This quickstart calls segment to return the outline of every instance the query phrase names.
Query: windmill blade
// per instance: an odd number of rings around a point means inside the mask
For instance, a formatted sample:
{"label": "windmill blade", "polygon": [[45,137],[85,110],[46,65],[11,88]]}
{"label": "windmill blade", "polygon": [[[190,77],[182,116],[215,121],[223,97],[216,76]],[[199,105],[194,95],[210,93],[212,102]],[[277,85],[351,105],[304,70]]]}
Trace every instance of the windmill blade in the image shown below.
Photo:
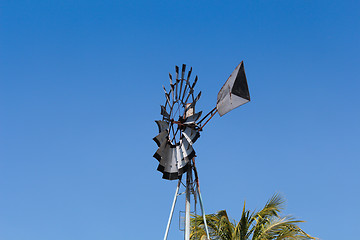
{"label": "windmill blade", "polygon": [[221,116],[238,107],[250,101],[250,96],[248,88],[247,81],[245,73],[243,60],[235,69],[230,76],[223,86],[220,90],[217,97],[217,109],[220,115]]}
{"label": "windmill blade", "polygon": [[185,85],[181,100],[181,101],[183,104],[183,105],[187,104],[183,102],[183,98],[184,99],[187,88],[190,84],[189,82],[192,70],[192,67],[191,67],[188,73],[187,79]]}
{"label": "windmill blade", "polygon": [[169,72],[170,85],[170,89],[169,94],[169,96],[171,91],[172,94],[172,98],[174,102],[174,85],[172,80],[172,76]]}
{"label": "windmill blade", "polygon": [[198,80],[198,76],[196,76],[192,86],[191,85],[191,89],[195,89],[194,88]]}
{"label": "windmill blade", "polygon": [[161,116],[162,114],[165,119],[170,119],[170,114],[168,113],[167,112],[164,106],[161,105]]}
{"label": "windmill blade", "polygon": [[188,73],[187,80],[188,83],[191,75],[192,69],[192,68],[193,67],[191,67]]}
{"label": "windmill blade", "polygon": [[189,86],[189,94],[193,93],[194,92],[194,88],[198,80],[198,76],[195,76],[195,79],[192,85],[190,87],[190,83]]}
{"label": "windmill blade", "polygon": [[193,145],[200,136],[200,135],[199,131],[196,130],[190,127],[185,127],[185,128],[182,133],[183,137],[185,137],[188,142],[192,145]]}
{"label": "windmill blade", "polygon": [[182,67],[181,79],[184,79],[185,72],[186,68],[186,64],[183,64]]}
{"label": "windmill blade", "polygon": [[161,162],[162,158],[166,155],[167,151],[167,150],[169,147],[169,142],[167,141],[163,141],[165,142],[162,142],[153,156],[155,158],[160,162]]}
{"label": "windmill blade", "polygon": [[201,90],[197,96],[190,105],[186,108],[184,112],[187,112],[187,110],[192,108],[195,107],[196,102],[200,99],[201,94]]}
{"label": "windmill blade", "polygon": [[169,72],[170,85],[173,85],[172,78],[171,72],[170,74]]}
{"label": "windmill blade", "polygon": [[155,158],[158,159],[159,163],[157,170],[161,172],[164,172],[165,167],[168,160],[169,154],[171,154],[170,145],[168,142],[160,146],[160,147],[154,155]]}
{"label": "windmill blade", "polygon": [[176,146],[176,156],[177,160],[178,176],[180,177],[183,173],[187,171],[189,164],[188,165],[189,161],[185,158],[184,159],[182,148],[181,150],[181,145],[177,145],[179,146]]}
{"label": "windmill blade", "polygon": [[168,132],[169,131],[165,130],[161,132],[155,137],[152,139],[155,141],[159,148],[163,142],[168,140]]}
{"label": "windmill blade", "polygon": [[181,99],[182,88],[183,84],[185,71],[186,70],[186,66],[184,63],[182,66],[181,80],[179,81],[181,81],[180,85],[179,94],[179,99]]}
{"label": "windmill blade", "polygon": [[171,91],[172,98],[173,102],[175,97],[174,94],[174,84],[171,84],[170,87],[169,95]]}
{"label": "windmill blade", "polygon": [[155,121],[158,127],[159,131],[159,133],[160,133],[166,130],[168,131],[169,127],[169,123],[167,121],[157,120]]}
{"label": "windmill blade", "polygon": [[195,124],[196,122],[200,117],[202,113],[202,111],[199,112],[194,114],[186,118],[183,124],[185,125],[188,124]]}
{"label": "windmill blade", "polygon": [[178,98],[178,84],[180,80],[179,79],[179,67],[177,66],[175,66],[176,73],[176,77],[175,90],[175,102]]}
{"label": "windmill blade", "polygon": [[179,178],[178,177],[178,172],[176,160],[176,150],[174,146],[170,145],[170,146],[167,156],[165,157],[165,161],[163,174],[163,178],[171,180]]}
{"label": "windmill blade", "polygon": [[180,84],[178,84],[180,80],[177,79],[175,85],[175,101],[177,101],[179,99],[178,94],[178,85]]}
{"label": "windmill blade", "polygon": [[167,141],[164,141],[160,146],[154,155],[154,156],[159,162],[157,170],[163,173],[163,178],[165,179],[172,180],[180,178],[182,174],[186,171],[189,166],[188,164],[191,159],[195,156],[195,152],[189,143],[185,140],[186,141],[181,141],[177,146],[173,145]]}
{"label": "windmill blade", "polygon": [[195,152],[193,148],[189,142],[184,138],[181,141],[180,139],[181,143],[180,145],[183,153],[184,162],[185,161],[189,161],[195,156]]}
{"label": "windmill blade", "polygon": [[186,105],[186,100],[187,102],[188,97],[185,101],[185,102],[183,101],[187,90],[189,86],[189,90],[190,88],[190,84],[188,80],[187,80],[185,84],[184,90],[182,96],[181,101],[184,106]]}
{"label": "windmill blade", "polygon": [[194,88],[198,80],[198,77],[196,76],[194,81],[191,87],[189,83],[189,90],[188,95],[184,103],[185,105],[187,101],[191,94],[194,100],[193,94],[194,90]]}
{"label": "windmill blade", "polygon": [[176,75],[176,79],[179,79],[179,67],[177,66],[175,66]]}
{"label": "windmill blade", "polygon": [[163,173],[163,178],[166,179],[171,180],[178,179],[178,170],[177,163],[176,150],[175,146],[171,145],[168,144],[164,151],[164,156],[162,157],[157,170]]}
{"label": "windmill blade", "polygon": [[164,86],[163,85],[163,89],[165,93],[166,101],[165,107],[166,109],[166,104],[170,104],[168,105],[171,106],[170,101],[170,91],[168,94],[167,92]]}

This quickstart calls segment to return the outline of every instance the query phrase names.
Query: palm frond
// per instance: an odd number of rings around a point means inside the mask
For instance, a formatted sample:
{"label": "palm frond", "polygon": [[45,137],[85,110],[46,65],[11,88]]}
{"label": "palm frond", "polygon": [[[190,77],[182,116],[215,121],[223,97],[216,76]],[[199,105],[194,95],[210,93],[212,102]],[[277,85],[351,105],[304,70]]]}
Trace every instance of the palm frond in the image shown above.
{"label": "palm frond", "polygon": [[284,207],[285,200],[278,194],[274,194],[267,202],[264,207],[264,208],[254,214],[253,220],[252,223],[255,222],[255,224],[253,224],[253,229],[252,227],[251,232],[253,232],[253,236],[252,239],[258,239],[258,238],[263,231],[265,225],[269,224],[271,218],[279,218],[279,214]]}
{"label": "palm frond", "polygon": [[[282,240],[291,240],[289,239],[303,240],[318,239],[309,235],[298,226],[298,224],[304,221],[296,220],[290,216],[280,217],[281,210],[283,209],[284,201],[282,197],[278,194],[275,194],[268,200],[263,209],[256,212],[251,212],[245,208],[246,204],[245,201],[240,221],[238,222],[230,220],[225,209],[214,214],[206,215],[206,219],[210,236],[212,240]],[[206,240],[206,235],[204,223],[202,216],[192,216],[191,223],[191,240]]]}
{"label": "palm frond", "polygon": [[253,214],[248,210],[245,209],[246,202],[244,200],[244,204],[241,218],[240,220],[237,224],[235,228],[235,230],[233,234],[233,239],[237,239],[244,240],[248,239],[248,238],[251,234],[251,232],[249,232],[249,228],[251,227],[251,223],[253,218]]}
{"label": "palm frond", "polygon": [[279,217],[279,213],[284,209],[284,205],[285,201],[281,196],[280,194],[274,194],[267,202],[262,210],[258,211],[256,215],[261,218],[271,217],[276,216],[274,217]]}
{"label": "palm frond", "polygon": [[[299,220],[294,220],[291,216],[286,216],[281,218],[277,217],[273,217],[269,219],[269,220],[266,224],[262,226],[260,233],[258,235],[258,239],[277,239],[279,236],[280,240],[282,235],[287,236],[288,239],[291,236],[296,237],[300,237],[302,232],[299,231],[300,228],[296,225],[299,223],[304,222]],[[285,239],[287,238],[283,238],[281,239]],[[300,238],[296,238],[294,239],[298,239]],[[308,239],[310,238],[305,238]]]}

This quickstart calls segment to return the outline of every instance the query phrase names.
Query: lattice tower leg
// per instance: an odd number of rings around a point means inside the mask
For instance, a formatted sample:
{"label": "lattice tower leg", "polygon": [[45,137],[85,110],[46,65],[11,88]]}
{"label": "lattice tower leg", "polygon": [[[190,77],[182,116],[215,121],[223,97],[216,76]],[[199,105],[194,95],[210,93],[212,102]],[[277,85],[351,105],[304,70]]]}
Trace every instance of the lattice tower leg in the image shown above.
{"label": "lattice tower leg", "polygon": [[167,225],[164,237],[164,240],[168,239],[167,238],[170,226],[173,214],[175,205],[177,200],[179,189],[180,187],[181,181],[179,178],[178,182],[174,198],[171,209],[170,214]]}
{"label": "lattice tower leg", "polygon": [[186,185],[186,193],[185,212],[185,230],[184,239],[186,240],[190,240],[190,200],[192,179],[192,167],[189,167],[188,172],[187,170]]}
{"label": "lattice tower leg", "polygon": [[197,190],[199,198],[200,205],[201,209],[204,222],[206,232],[207,236],[207,239],[210,240],[210,238],[207,224],[206,217],[203,205],[202,197],[201,196],[199,184],[197,182]]}

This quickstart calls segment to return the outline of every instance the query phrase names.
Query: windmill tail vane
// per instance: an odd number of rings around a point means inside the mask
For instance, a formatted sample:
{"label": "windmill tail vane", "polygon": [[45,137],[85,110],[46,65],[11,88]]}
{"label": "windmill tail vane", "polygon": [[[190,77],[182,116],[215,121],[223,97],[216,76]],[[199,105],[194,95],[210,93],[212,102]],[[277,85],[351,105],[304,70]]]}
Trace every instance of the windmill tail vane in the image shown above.
{"label": "windmill tail vane", "polygon": [[[190,217],[189,213],[190,209],[190,192],[197,192],[205,223],[207,237],[209,240],[209,233],[207,227],[200,191],[198,175],[195,165],[195,159],[196,153],[193,146],[200,136],[200,132],[217,112],[221,116],[242,105],[250,101],[250,96],[243,62],[241,62],[232,73],[218,93],[217,98],[216,106],[202,118],[202,111],[196,112],[195,107],[201,96],[201,91],[195,94],[195,87],[198,80],[196,75],[192,83],[191,80],[192,67],[186,74],[186,65],[182,64],[181,73],[179,67],[175,65],[175,80],[169,72],[169,77],[170,87],[168,91],[163,87],[165,98],[165,103],[160,106],[161,110],[162,119],[155,121],[158,127],[159,133],[153,139],[157,145],[158,149],[153,156],[159,162],[157,170],[161,172],[164,179],[171,180],[178,180],[178,184],[169,220],[164,239],[166,240],[172,215],[179,189],[182,176],[187,171],[186,186],[185,240],[188,240],[190,235]],[[196,189],[191,189],[193,185],[192,178],[193,170],[195,175],[195,179]]]}

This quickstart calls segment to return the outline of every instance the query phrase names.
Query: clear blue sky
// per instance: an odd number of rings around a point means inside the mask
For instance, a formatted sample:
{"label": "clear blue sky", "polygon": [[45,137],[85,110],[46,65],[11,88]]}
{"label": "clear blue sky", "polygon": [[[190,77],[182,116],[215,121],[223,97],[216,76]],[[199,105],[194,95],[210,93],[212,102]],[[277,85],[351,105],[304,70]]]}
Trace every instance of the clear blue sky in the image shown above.
{"label": "clear blue sky", "polygon": [[[272,194],[279,192],[287,199],[286,213],[307,221],[301,225],[307,232],[322,239],[332,240],[357,238],[360,195],[360,97],[360,1],[319,1],[315,0],[257,1],[4,1],[0,5],[0,240],[79,240],[162,239],[177,182],[162,180],[153,155],[157,148],[152,139],[157,133],[156,119],[160,118],[160,105],[164,100],[162,85],[168,86],[168,72],[174,72],[174,65],[188,64],[199,77],[197,89],[203,92],[198,109],[209,110],[215,106],[217,92],[238,63],[244,60],[252,102],[222,117],[215,116],[195,145],[201,185],[206,211],[212,213],[226,208],[232,218],[239,219],[244,199],[250,209],[260,209]],[[171,239],[183,239],[175,220],[170,233]],[[174,219],[185,203],[181,197]]]}

